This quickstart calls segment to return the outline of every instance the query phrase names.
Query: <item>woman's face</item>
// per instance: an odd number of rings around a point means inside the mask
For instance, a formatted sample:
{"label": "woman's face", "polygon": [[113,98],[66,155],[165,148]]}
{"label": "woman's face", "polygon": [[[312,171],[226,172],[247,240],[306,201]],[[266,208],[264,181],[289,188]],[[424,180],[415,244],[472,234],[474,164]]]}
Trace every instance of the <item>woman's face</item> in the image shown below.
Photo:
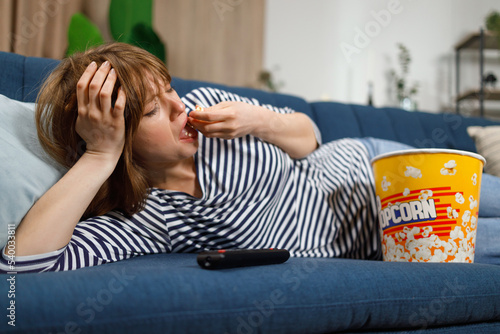
{"label": "woman's face", "polygon": [[198,148],[198,134],[196,130],[187,125],[187,115],[185,111],[185,106],[175,91],[170,84],[158,86],[159,93],[146,107],[133,142],[133,148],[134,154],[140,161],[144,163],[146,168],[162,168],[174,165],[183,160],[192,157],[196,152]]}

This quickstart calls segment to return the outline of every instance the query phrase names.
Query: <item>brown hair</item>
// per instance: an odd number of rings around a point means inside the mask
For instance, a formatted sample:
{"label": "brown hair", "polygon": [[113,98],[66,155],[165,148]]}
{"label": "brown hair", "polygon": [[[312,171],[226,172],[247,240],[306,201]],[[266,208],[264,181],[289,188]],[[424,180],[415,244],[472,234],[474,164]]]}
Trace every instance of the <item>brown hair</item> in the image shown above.
{"label": "brown hair", "polygon": [[83,215],[82,219],[104,214],[115,208],[130,216],[143,208],[148,194],[148,184],[145,171],[133,157],[132,142],[147,103],[157,94],[152,91],[151,84],[147,78],[152,78],[157,87],[159,83],[169,83],[171,78],[165,65],[157,58],[148,52],[135,46],[121,43],[111,43],[74,55],[63,60],[47,79],[42,87],[38,96],[35,116],[39,140],[45,151],[64,167],[69,168],[73,166],[85,151],[85,142],[76,132],[75,127],[78,111],[76,92],[77,83],[87,66],[94,60],[98,66],[107,60],[115,70],[118,78],[112,96],[112,105],[116,100],[118,87],[122,87],[126,95],[125,120],[125,145],[121,156],[113,173],[102,186]]}

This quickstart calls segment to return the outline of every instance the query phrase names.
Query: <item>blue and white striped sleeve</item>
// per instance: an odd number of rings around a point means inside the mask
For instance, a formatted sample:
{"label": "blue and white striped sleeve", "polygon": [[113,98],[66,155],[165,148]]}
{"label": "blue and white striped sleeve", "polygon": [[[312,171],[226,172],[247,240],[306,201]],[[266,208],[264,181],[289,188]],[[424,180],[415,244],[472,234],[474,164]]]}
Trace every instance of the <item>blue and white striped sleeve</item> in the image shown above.
{"label": "blue and white striped sleeve", "polygon": [[149,207],[129,219],[116,212],[113,212],[78,223],[69,244],[58,250],[43,254],[24,256],[15,256],[15,248],[11,255],[7,249],[7,255],[3,251],[0,260],[0,272],[37,272],[73,270],[84,267],[94,266],[117,261],[145,254],[171,252],[170,241],[166,229],[151,215],[155,212]]}
{"label": "blue and white striped sleeve", "polygon": [[[195,109],[196,105],[200,105],[202,107],[208,107],[224,101],[240,101],[255,105],[259,105],[278,113],[287,114],[295,113],[296,111],[288,107],[281,108],[268,104],[261,104],[257,99],[253,98],[242,97],[236,94],[218,89],[209,87],[203,87],[192,90],[181,99],[185,105],[188,113]],[[312,119],[307,115],[313,127],[314,132],[318,145],[322,145],[322,139],[320,131],[318,127]]]}

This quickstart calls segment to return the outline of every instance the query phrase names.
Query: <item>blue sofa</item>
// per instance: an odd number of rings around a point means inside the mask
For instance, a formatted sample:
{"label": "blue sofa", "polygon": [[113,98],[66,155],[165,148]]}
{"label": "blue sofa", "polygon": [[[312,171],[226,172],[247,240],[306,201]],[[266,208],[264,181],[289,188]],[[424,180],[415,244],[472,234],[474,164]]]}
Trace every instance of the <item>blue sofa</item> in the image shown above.
{"label": "blue sofa", "polygon": [[[195,254],[164,254],[144,256],[123,261],[74,271],[37,274],[0,274],[0,332],[39,333],[328,333],[344,332],[397,333],[500,333],[500,217],[479,217],[475,264],[399,263],[346,259],[331,259],[291,258],[285,264],[212,271],[198,268]],[[180,96],[199,86],[214,86],[278,106],[287,106],[310,115],[318,124],[325,142],[339,138],[369,136],[400,141],[414,146],[452,148],[475,151],[474,143],[466,134],[466,126],[498,124],[484,119],[463,117],[451,114],[434,114],[329,102],[309,103],[299,97],[175,78],[173,83]],[[19,101],[34,101],[41,80],[57,65],[58,61],[0,52],[0,94]],[[10,210],[3,202],[1,210]]]}

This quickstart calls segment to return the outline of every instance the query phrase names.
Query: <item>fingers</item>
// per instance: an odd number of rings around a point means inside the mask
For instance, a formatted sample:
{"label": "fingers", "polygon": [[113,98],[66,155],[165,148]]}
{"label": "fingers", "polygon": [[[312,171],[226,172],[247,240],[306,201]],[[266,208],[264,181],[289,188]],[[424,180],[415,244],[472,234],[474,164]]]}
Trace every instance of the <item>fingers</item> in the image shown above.
{"label": "fingers", "polygon": [[202,121],[189,117],[188,120],[191,125],[197,130],[204,134],[207,137],[215,137],[219,138],[228,139],[233,138],[237,136],[237,130],[232,125],[225,122],[217,122],[211,123]]}
{"label": "fingers", "polygon": [[112,95],[117,79],[117,74],[108,61],[105,61],[99,68],[95,62],[91,63],[86,69],[77,83],[77,95],[79,114],[84,115],[92,115],[98,112],[112,112]]}
{"label": "fingers", "polygon": [[91,109],[101,109],[101,103],[100,94],[104,83],[111,69],[109,62],[105,61],[99,68],[95,74],[90,82],[89,87],[89,105]]}
{"label": "fingers", "polygon": [[98,97],[102,112],[111,112],[112,108],[112,95],[116,81],[117,76],[115,70],[111,68],[99,92]]}
{"label": "fingers", "polygon": [[77,100],[80,106],[85,106],[89,104],[88,93],[88,88],[89,84],[93,77],[97,69],[97,64],[93,61],[86,69],[83,74],[79,80],[77,84]]}
{"label": "fingers", "polygon": [[202,133],[207,137],[215,137],[228,139],[233,136],[230,133],[234,131],[230,125],[232,117],[231,110],[226,108],[221,104],[218,105],[203,109],[197,105],[195,110],[194,110],[189,113],[188,121],[194,128]]}
{"label": "fingers", "polygon": [[254,132],[257,123],[255,120],[259,113],[254,110],[255,106],[242,102],[227,102],[220,103],[202,111],[198,109],[189,113],[189,121],[192,126],[207,137],[217,137],[225,139],[230,139],[240,137]]}
{"label": "fingers", "polygon": [[115,117],[123,117],[124,112],[126,103],[126,95],[124,90],[120,87],[119,87],[116,101],[115,102],[114,108],[112,112],[112,116]]}
{"label": "fingers", "polygon": [[190,112],[189,115],[190,117],[202,122],[206,123],[210,123],[221,122],[227,120],[231,116],[222,108],[217,108],[217,106],[213,106],[215,107],[206,108],[203,110],[199,110],[197,109]]}

